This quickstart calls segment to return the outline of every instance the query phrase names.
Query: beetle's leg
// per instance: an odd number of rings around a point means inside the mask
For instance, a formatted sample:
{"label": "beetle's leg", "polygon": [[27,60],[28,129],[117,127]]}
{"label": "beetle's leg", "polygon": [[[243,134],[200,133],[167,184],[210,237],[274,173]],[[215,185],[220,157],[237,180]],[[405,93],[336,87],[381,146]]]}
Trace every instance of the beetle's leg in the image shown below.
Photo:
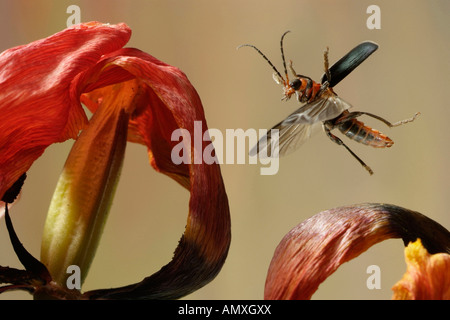
{"label": "beetle's leg", "polygon": [[379,116],[366,112],[361,112],[355,111],[357,112],[351,112],[341,118],[339,122],[343,122],[360,116],[362,115],[366,115],[376,119],[384,123],[389,127],[394,127],[414,121],[420,114],[420,112],[417,112],[413,117],[393,123],[391,123],[383,118]]}
{"label": "beetle's leg", "polygon": [[331,74],[329,68],[329,61],[328,59],[329,49],[328,46],[324,52],[324,70],[327,78],[327,82],[330,83],[331,81]]}
{"label": "beetle's leg", "polygon": [[372,176],[373,172],[372,169],[364,163],[364,161],[357,156],[341,139],[331,133],[329,128],[324,123],[323,127],[325,131],[325,132],[330,139],[337,144],[345,147],[358,161]]}
{"label": "beetle's leg", "polygon": [[289,62],[289,69],[293,75],[294,77],[298,77],[298,76],[295,71],[293,67],[293,62],[291,59]]}
{"label": "beetle's leg", "polygon": [[413,122],[420,114],[420,112],[417,112],[414,116],[408,119],[401,120],[390,125],[388,126],[390,127],[394,127],[399,126],[403,124],[410,123],[408,122]]}

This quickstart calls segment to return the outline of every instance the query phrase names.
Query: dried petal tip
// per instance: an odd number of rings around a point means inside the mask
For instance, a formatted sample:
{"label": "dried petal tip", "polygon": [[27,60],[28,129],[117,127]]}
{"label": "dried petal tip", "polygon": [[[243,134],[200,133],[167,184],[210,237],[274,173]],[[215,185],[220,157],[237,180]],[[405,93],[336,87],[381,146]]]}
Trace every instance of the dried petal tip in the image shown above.
{"label": "dried petal tip", "polygon": [[12,203],[15,201],[19,194],[26,178],[26,172],[19,177],[19,178],[4,194],[1,200],[2,201],[6,203]]}
{"label": "dried petal tip", "polygon": [[450,255],[445,253],[440,253],[432,255],[423,247],[420,238],[417,241],[408,245],[405,249],[405,259],[407,263],[407,271],[399,282],[392,287],[394,293],[392,298],[398,300],[450,300]]}

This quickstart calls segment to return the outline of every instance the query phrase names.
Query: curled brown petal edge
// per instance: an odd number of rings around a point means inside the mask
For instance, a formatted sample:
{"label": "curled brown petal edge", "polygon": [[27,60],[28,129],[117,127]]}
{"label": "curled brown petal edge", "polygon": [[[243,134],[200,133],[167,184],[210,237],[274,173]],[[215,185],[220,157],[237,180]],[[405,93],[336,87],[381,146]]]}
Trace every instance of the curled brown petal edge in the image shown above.
{"label": "curled brown petal edge", "polygon": [[405,245],[420,238],[425,248],[431,253],[450,252],[450,232],[438,223],[420,213],[397,206],[388,204],[367,203],[330,209],[319,213],[301,223],[294,228],[285,236],[276,249],[270,265],[266,280],[264,298],[269,300],[274,299],[310,299],[320,284],[342,264],[356,257],[375,244],[387,239],[396,238],[401,238]]}

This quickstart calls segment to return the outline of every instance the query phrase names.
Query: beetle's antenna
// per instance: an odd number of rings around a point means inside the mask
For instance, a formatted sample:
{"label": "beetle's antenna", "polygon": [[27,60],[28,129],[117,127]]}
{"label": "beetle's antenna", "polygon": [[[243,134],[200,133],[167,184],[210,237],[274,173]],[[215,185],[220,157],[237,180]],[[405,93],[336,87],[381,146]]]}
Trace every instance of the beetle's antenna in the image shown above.
{"label": "beetle's antenna", "polygon": [[290,30],[289,30],[284,33],[283,34],[280,41],[280,45],[282,60],[285,74],[286,78],[286,82],[289,83],[288,73],[287,70],[285,58],[283,44],[283,40],[286,34],[290,32]]}
{"label": "beetle's antenna", "polygon": [[[244,44],[237,47],[237,49],[240,49],[242,47],[246,46],[254,48],[269,64],[276,73],[280,79],[282,79],[284,83],[285,81],[281,74],[280,73],[272,63],[256,46],[249,44]],[[283,60],[284,62],[284,59]],[[286,70],[286,67],[285,68]]]}

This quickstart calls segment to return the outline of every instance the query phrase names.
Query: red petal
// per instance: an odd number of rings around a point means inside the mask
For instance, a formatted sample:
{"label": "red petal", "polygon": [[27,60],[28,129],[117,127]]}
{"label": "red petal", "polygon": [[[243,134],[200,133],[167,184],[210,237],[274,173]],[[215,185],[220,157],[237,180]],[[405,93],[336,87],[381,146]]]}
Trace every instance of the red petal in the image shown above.
{"label": "red petal", "polygon": [[50,144],[63,141],[69,138],[75,138],[87,120],[79,102],[79,83],[73,82],[77,75],[95,65],[103,55],[121,48],[129,39],[131,31],[125,24],[109,25],[94,22],[80,25],[62,31],[47,38],[7,50],[0,54],[0,110],[2,117],[0,124],[0,196],[4,193],[32,164]]}
{"label": "red petal", "polygon": [[[158,272],[139,283],[120,288],[87,292],[85,297],[94,298],[179,298],[201,287],[213,279],[220,270],[226,258],[230,242],[230,218],[227,196],[218,164],[174,164],[171,157],[172,149],[180,141],[171,141],[171,135],[175,129],[185,129],[189,131],[192,140],[188,147],[193,155],[196,146],[193,140],[196,134],[202,141],[203,133],[208,129],[201,101],[195,89],[182,71],[175,67],[168,65],[145,53],[136,49],[122,49],[109,56],[105,56],[95,69],[83,75],[83,82],[90,84],[84,90],[94,90],[82,96],[82,102],[95,113],[98,103],[114,86],[98,88],[119,81],[123,81],[135,76],[139,87],[133,90],[141,96],[132,107],[126,106],[133,113],[129,130],[132,141],[144,144],[148,147],[150,162],[155,169],[170,176],[190,191],[189,212],[186,230],[176,250],[173,260]],[[195,133],[194,121],[201,123],[202,131]],[[207,144],[203,140],[198,151],[202,153]]]}
{"label": "red petal", "polygon": [[146,53],[134,48],[126,48],[116,52],[111,56],[104,56],[94,69],[83,75],[83,79],[79,79],[80,82],[88,84],[83,91],[91,92],[82,96],[81,100],[93,113],[97,109],[97,102],[112,89],[107,86],[120,81],[125,81],[136,77],[142,84],[145,97],[139,101],[140,105],[136,107],[129,128],[129,140],[143,144],[148,147],[151,164],[157,170],[169,175],[187,188],[190,188],[189,175],[190,168],[185,165],[175,165],[171,158],[171,151],[178,141],[171,141],[171,136],[173,131],[180,128],[187,129],[194,138],[194,121],[202,122],[203,133],[207,128],[202,103],[195,89],[182,71],[175,67],[168,65]]}

